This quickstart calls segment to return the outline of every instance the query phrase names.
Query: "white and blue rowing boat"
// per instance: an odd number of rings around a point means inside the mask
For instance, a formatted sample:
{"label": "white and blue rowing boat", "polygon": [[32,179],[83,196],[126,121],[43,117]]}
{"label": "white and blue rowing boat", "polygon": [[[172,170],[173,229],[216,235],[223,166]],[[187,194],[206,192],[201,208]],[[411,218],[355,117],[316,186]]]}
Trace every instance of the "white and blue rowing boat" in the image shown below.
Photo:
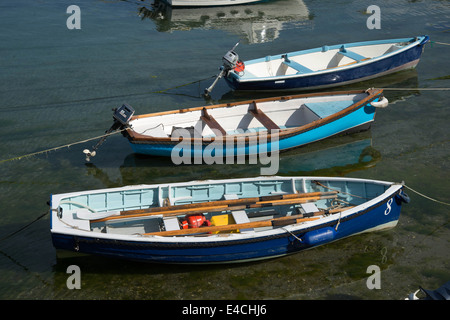
{"label": "white and blue rowing boat", "polygon": [[[134,116],[134,111],[129,105],[124,105],[115,112],[116,118],[121,118],[121,113],[129,115],[118,124],[116,119],[112,129],[123,129],[123,134],[127,137],[135,153],[157,156],[206,159],[209,157],[211,161],[239,156],[259,155],[286,150],[318,141],[335,135],[361,131],[369,129],[374,119],[377,107],[386,107],[388,103],[381,89],[364,90],[286,96],[182,109]],[[89,150],[85,150],[89,157]]]}
{"label": "white and blue rowing boat", "polygon": [[361,42],[333,45],[307,50],[271,55],[253,60],[241,61],[235,50],[236,46],[223,57],[223,65],[220,73],[212,85],[205,90],[206,95],[210,93],[218,80],[223,77],[232,89],[237,90],[258,91],[262,90],[267,91],[313,89],[320,89],[344,85],[367,80],[414,67],[418,64],[425,45],[429,41],[429,37],[425,35],[411,38],[407,38]]}
{"label": "white and blue rowing boat", "polygon": [[131,260],[167,263],[195,264],[241,262],[273,258],[291,254],[360,233],[391,228],[397,224],[402,203],[410,201],[401,184],[375,180],[335,177],[260,177],[254,178],[182,182],[168,184],[142,185],[58,194],[52,194],[50,204],[52,241],[55,248],[65,250]]}

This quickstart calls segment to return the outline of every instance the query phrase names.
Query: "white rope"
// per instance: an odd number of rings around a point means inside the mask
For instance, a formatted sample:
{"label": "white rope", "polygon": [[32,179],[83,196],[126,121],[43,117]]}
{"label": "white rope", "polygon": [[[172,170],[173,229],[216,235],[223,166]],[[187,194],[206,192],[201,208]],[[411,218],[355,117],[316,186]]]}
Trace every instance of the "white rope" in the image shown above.
{"label": "white rope", "polygon": [[62,219],[58,214],[57,216],[59,221],[64,224],[67,225],[67,226],[77,230],[91,232],[91,230],[87,230],[79,227],[77,226],[72,225],[67,222],[63,220]]}
{"label": "white rope", "polygon": [[450,203],[443,202],[432,198],[421,193],[415,190],[410,187],[403,184],[403,186],[414,192],[419,195],[432,201],[443,204],[449,206],[450,206]]}
{"label": "white rope", "polygon": [[[85,143],[94,140],[110,136],[115,134],[120,133],[128,128],[124,128],[124,129],[109,133],[99,136],[83,140],[68,144],[36,152],[15,157],[8,159],[0,160],[0,164],[6,162],[16,160],[21,160],[21,159],[49,152],[58,150],[64,148],[68,148],[74,145]],[[401,91],[417,90],[428,91],[433,91],[437,90],[446,91],[450,90],[450,88],[441,88],[379,88],[384,90]],[[176,88],[180,87],[197,82],[197,81],[191,83],[185,84],[174,88]],[[173,88],[160,91],[158,92],[162,93]],[[147,130],[153,129],[158,126],[148,129]],[[443,44],[445,43],[440,43]]]}
{"label": "white rope", "polygon": [[115,134],[119,133],[125,130],[127,130],[127,128],[123,128],[125,129],[120,130],[100,136],[83,140],[68,144],[48,149],[28,154],[8,159],[1,160],[0,163],[2,163],[14,160],[18,160],[29,157],[58,150],[64,148],[68,148],[74,145],[85,143],[90,141],[95,140]]}
{"label": "white rope", "polygon": [[441,44],[442,45],[446,45],[450,46],[450,44],[449,43],[445,43],[441,42],[432,41],[432,43]]}
{"label": "white rope", "polygon": [[281,227],[282,229],[289,233],[300,242],[303,242],[302,239],[301,239],[294,234],[289,230],[284,227]]}

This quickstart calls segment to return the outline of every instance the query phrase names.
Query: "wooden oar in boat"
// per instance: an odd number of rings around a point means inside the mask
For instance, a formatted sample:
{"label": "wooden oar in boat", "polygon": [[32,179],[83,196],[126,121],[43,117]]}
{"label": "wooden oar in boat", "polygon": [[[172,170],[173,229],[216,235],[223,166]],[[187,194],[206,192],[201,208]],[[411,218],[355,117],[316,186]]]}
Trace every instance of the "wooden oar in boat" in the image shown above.
{"label": "wooden oar in boat", "polygon": [[198,208],[228,205],[245,205],[258,202],[288,199],[292,199],[312,197],[320,196],[333,195],[337,194],[339,191],[328,191],[326,192],[296,193],[292,194],[285,194],[266,196],[247,198],[237,199],[221,200],[205,202],[187,204],[181,205],[175,205],[141,209],[121,211],[120,214],[123,215],[139,214],[144,213],[156,212],[173,210]]}
{"label": "wooden oar in boat", "polygon": [[243,229],[263,227],[267,227],[272,226],[275,221],[281,221],[278,219],[289,220],[285,225],[303,222],[315,220],[321,217],[299,218],[302,215],[292,216],[279,218],[268,220],[258,221],[238,224],[234,224],[215,226],[208,226],[196,228],[182,229],[178,230],[164,231],[148,233],[144,233],[143,235],[173,236],[192,234],[213,232],[220,231],[230,231],[238,229]]}
{"label": "wooden oar in boat", "polygon": [[166,217],[171,216],[175,216],[185,214],[193,214],[214,212],[229,211],[241,210],[249,208],[259,208],[273,206],[298,204],[326,199],[337,198],[336,193],[335,195],[308,197],[291,198],[269,201],[250,202],[250,204],[243,204],[232,206],[231,204],[227,205],[218,205],[206,207],[199,206],[201,207],[186,208],[162,211],[153,211],[142,213],[121,215],[117,215],[95,220],[91,222],[101,222],[110,220],[142,217],[154,215],[161,215]]}
{"label": "wooden oar in boat", "polygon": [[312,197],[331,195],[337,194],[339,191],[327,191],[323,192],[295,193],[286,194],[282,194],[270,196],[266,196],[249,198],[236,199],[224,200],[220,200],[205,202],[182,204],[169,206],[150,208],[145,209],[127,210],[119,212],[121,215],[134,214],[174,210],[182,209],[186,209],[208,207],[224,205],[231,205],[246,204],[263,201],[267,201],[288,199],[292,199]]}
{"label": "wooden oar in boat", "polygon": [[277,226],[282,226],[315,220],[320,219],[319,215],[322,215],[326,213],[333,214],[346,210],[350,209],[352,207],[343,207],[345,208],[331,209],[331,210],[315,212],[313,217],[304,218],[303,214],[288,216],[277,218],[259,221],[236,224],[232,224],[216,226],[207,226],[196,228],[182,229],[178,230],[162,231],[149,233],[145,233],[142,235],[174,236],[202,233],[224,231],[230,231],[238,229],[244,229],[264,227]]}

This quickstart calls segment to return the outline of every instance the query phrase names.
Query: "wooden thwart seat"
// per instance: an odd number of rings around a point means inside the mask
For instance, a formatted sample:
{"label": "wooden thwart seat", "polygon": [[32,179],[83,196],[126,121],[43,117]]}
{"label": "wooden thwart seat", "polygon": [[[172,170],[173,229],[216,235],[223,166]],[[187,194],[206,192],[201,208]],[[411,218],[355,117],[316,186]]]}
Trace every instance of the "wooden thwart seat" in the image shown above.
{"label": "wooden thwart seat", "polygon": [[212,115],[208,114],[206,108],[203,108],[202,113],[201,120],[207,124],[211,129],[215,129],[221,132],[222,135],[226,135],[226,132],[220,124],[214,119]]}
{"label": "wooden thwart seat", "polygon": [[250,109],[250,113],[265,127],[269,130],[279,130],[280,128],[277,124],[270,119],[264,112],[257,108],[257,105],[255,101],[253,101],[253,107],[254,108]]}

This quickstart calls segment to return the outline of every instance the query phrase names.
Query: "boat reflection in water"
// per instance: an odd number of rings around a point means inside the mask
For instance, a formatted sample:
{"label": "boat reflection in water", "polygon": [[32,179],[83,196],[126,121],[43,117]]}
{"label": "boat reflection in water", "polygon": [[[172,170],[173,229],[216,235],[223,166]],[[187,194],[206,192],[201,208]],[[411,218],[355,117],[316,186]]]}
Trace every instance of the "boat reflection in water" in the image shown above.
{"label": "boat reflection in water", "polygon": [[[381,153],[372,146],[371,130],[364,132],[335,137],[317,143],[280,153],[279,158],[279,170],[277,175],[319,175],[342,176],[351,172],[373,167],[381,158]],[[260,170],[264,165],[260,163],[249,165],[247,160],[245,164],[221,164],[208,165],[204,164],[186,165],[175,165],[165,157],[148,156],[131,153],[124,160],[120,168],[119,178],[115,174],[113,179],[103,170],[91,163],[87,164],[87,173],[99,180],[106,187],[144,183],[152,183],[176,181],[186,181],[196,179],[217,179],[226,178],[231,176],[235,178],[260,175]]]}
{"label": "boat reflection in water", "polygon": [[237,35],[242,39],[251,44],[256,43],[270,42],[277,38],[282,30],[289,27],[288,24],[292,27],[298,28],[302,26],[306,28],[310,28],[312,23],[311,16],[308,9],[302,0],[284,0],[272,1],[254,4],[219,7],[187,8],[173,8],[161,1],[155,0],[152,8],[144,6],[139,8],[139,14],[142,19],[148,18],[154,21],[158,31],[167,32],[196,29],[214,29],[223,30]]}

